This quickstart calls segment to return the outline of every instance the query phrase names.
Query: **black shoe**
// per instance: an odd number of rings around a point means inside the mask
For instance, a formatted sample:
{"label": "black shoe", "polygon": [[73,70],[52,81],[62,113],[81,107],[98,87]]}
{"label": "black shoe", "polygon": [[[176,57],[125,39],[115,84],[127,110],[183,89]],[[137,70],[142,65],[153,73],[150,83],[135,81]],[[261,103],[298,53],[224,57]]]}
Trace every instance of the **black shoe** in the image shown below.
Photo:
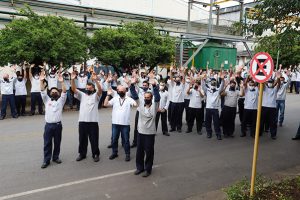
{"label": "black shoe", "polygon": [[300,140],[300,137],[298,136],[296,136],[291,139],[293,140]]}
{"label": "black shoe", "polygon": [[275,136],[271,136],[271,139],[276,140],[278,138]]}
{"label": "black shoe", "polygon": [[31,116],[35,115],[35,113],[30,113],[30,117]]}
{"label": "black shoe", "polygon": [[173,132],[177,130],[174,129],[172,129],[168,132]]}
{"label": "black shoe", "polygon": [[58,164],[61,164],[62,162],[59,158],[55,160],[52,161]]}
{"label": "black shoe", "polygon": [[151,175],[151,173],[146,171],[142,176],[146,178],[147,177]]}
{"label": "black shoe", "polygon": [[187,130],[186,133],[191,133],[192,131],[191,130]]}
{"label": "black shoe", "polygon": [[43,163],[41,167],[43,169],[47,168],[48,167],[50,163]]}
{"label": "black shoe", "polygon": [[279,125],[279,127],[282,127],[283,126],[281,122]]}
{"label": "black shoe", "polygon": [[144,170],[136,170],[134,173],[134,175],[138,175],[144,172]]}
{"label": "black shoe", "polygon": [[168,132],[164,132],[163,135],[167,136],[171,136],[170,135]]}
{"label": "black shoe", "polygon": [[93,158],[94,162],[99,162],[100,158],[99,159],[99,155],[95,155]]}
{"label": "black shoe", "polygon": [[241,137],[245,137],[246,135],[247,134],[243,133],[239,136]]}
{"label": "black shoe", "polygon": [[180,133],[183,131],[180,129],[178,129],[177,132]]}
{"label": "black shoe", "polygon": [[12,117],[14,118],[18,118],[20,116],[17,114]]}
{"label": "black shoe", "polygon": [[222,140],[221,134],[220,136],[218,133],[217,138],[217,140]]}
{"label": "black shoe", "polygon": [[128,153],[125,158],[125,161],[128,162],[130,161],[130,155]]}
{"label": "black shoe", "polygon": [[24,113],[22,113],[21,116],[26,116],[26,114]]}
{"label": "black shoe", "polygon": [[112,160],[118,157],[118,154],[113,154],[108,158],[111,160]]}
{"label": "black shoe", "polygon": [[112,148],[112,144],[111,144],[106,147],[108,148]]}
{"label": "black shoe", "polygon": [[76,159],[76,161],[80,161],[86,158],[86,156],[79,155]]}
{"label": "black shoe", "polygon": [[201,131],[197,131],[198,136],[199,135],[202,135],[202,132]]}
{"label": "black shoe", "polygon": [[135,143],[131,143],[133,144],[129,147],[132,148],[134,148],[138,145]]}
{"label": "black shoe", "polygon": [[212,135],[211,134],[207,134],[207,138],[212,138]]}
{"label": "black shoe", "polygon": [[4,116],[0,116],[0,120],[3,120],[5,117]]}

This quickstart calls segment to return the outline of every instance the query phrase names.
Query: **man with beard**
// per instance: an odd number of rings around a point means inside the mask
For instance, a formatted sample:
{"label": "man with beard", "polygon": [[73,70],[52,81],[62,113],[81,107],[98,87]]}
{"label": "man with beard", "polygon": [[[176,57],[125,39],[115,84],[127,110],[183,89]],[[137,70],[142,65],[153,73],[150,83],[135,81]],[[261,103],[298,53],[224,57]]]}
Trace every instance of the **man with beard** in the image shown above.
{"label": "man with beard", "polygon": [[[41,96],[43,101],[45,105],[45,120],[46,122],[44,130],[44,159],[43,163],[41,167],[42,169],[47,168],[50,163],[51,157],[53,162],[54,162],[60,165],[61,161],[59,157],[62,133],[62,125],[61,121],[63,108],[66,100],[66,89],[64,84],[62,75],[59,75],[58,81],[62,84],[62,93],[60,94],[58,89],[55,87],[50,88],[49,95],[51,96],[48,96],[44,86],[44,82],[45,76],[43,71],[40,76],[40,82]],[[54,142],[54,148],[52,153],[52,139]]]}
{"label": "man with beard", "polygon": [[[91,145],[92,152],[92,156],[95,162],[99,162],[100,158],[99,159],[100,154],[99,145],[99,135],[98,118],[99,120],[98,111],[98,106],[102,93],[102,89],[97,79],[97,74],[93,73],[91,78],[94,83],[89,82],[86,85],[85,91],[83,92],[77,89],[75,83],[76,74],[74,71],[71,75],[71,88],[74,93],[74,97],[80,101],[79,122],[79,150],[78,148],[79,155],[75,161],[80,161],[86,158],[88,142],[88,137]],[[94,84],[95,83],[97,87],[97,92]]]}

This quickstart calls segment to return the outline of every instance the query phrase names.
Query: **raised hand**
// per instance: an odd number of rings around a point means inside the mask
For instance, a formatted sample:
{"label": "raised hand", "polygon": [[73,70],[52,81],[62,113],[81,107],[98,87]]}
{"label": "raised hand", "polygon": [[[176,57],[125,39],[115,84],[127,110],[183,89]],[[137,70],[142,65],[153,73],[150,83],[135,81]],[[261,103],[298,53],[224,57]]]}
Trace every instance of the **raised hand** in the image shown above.
{"label": "raised hand", "polygon": [[92,81],[94,81],[98,80],[97,74],[93,72],[91,77]]}
{"label": "raised hand", "polygon": [[132,76],[130,82],[132,83],[130,84],[135,84],[137,82],[137,78],[134,76]]}
{"label": "raised hand", "polygon": [[61,83],[64,81],[63,78],[62,74],[60,73],[58,76],[58,81]]}
{"label": "raised hand", "polygon": [[40,81],[46,80],[45,79],[45,73],[43,72],[41,72],[39,77]]}
{"label": "raised hand", "polygon": [[36,64],[32,64],[31,63],[30,68],[33,68],[35,65]]}
{"label": "raised hand", "polygon": [[276,75],[277,78],[280,78],[281,76],[281,74],[278,70],[275,75]]}
{"label": "raised hand", "polygon": [[107,91],[107,95],[109,96],[113,94],[113,92],[112,88],[109,88]]}
{"label": "raised hand", "polygon": [[76,76],[77,76],[75,71],[74,70],[71,74],[71,78],[72,80],[76,78]]}

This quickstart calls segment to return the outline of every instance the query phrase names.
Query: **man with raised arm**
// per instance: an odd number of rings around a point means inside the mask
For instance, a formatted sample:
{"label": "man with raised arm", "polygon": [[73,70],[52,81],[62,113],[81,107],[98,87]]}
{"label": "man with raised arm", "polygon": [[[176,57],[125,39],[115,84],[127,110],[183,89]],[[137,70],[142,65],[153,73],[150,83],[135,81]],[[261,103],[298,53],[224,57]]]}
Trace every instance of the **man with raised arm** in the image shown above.
{"label": "man with raised arm", "polygon": [[[93,83],[90,82],[86,84],[85,93],[77,89],[75,83],[76,74],[74,71],[71,75],[71,88],[74,93],[74,97],[80,101],[79,120],[79,150],[78,148],[79,155],[75,161],[80,161],[86,158],[88,142],[88,137],[91,145],[92,155],[94,162],[98,162],[100,160],[99,155],[100,157],[99,142],[99,135],[98,118],[99,120],[98,111],[98,106],[102,93],[102,89],[97,79],[97,75],[93,72],[91,79]],[[97,91],[95,85],[96,83]]]}
{"label": "man with raised arm", "polygon": [[[60,73],[58,79],[62,86],[62,91],[60,95],[58,88],[54,87],[50,88],[49,95],[51,96],[48,96],[46,88],[44,86],[45,74],[41,71],[40,78],[40,82],[41,96],[43,101],[45,105],[45,120],[46,122],[44,130],[44,160],[41,168],[47,168],[50,163],[51,157],[53,162],[60,164],[61,162],[60,158],[59,158],[61,142],[62,132],[62,122],[61,124],[62,117],[62,113],[64,105],[66,101],[66,88],[64,84],[63,78]],[[52,139],[54,142],[54,148],[52,153]]]}

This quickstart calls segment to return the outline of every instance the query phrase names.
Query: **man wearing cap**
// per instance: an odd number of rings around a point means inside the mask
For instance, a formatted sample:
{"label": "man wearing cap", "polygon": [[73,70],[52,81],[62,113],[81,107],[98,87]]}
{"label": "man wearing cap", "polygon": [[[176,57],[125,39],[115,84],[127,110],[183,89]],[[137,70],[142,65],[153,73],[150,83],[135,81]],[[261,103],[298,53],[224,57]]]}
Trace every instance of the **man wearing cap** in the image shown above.
{"label": "man wearing cap", "polygon": [[[51,157],[53,162],[54,162],[60,165],[61,161],[59,157],[62,133],[62,122],[61,124],[62,117],[62,113],[64,105],[66,101],[66,89],[64,84],[62,75],[59,75],[58,81],[62,84],[62,91],[61,95],[56,87],[52,87],[49,92],[49,96],[48,97],[46,89],[44,86],[44,82],[45,76],[42,71],[40,76],[40,80],[41,96],[43,101],[45,105],[45,120],[46,122],[44,130],[44,160],[41,168],[47,168],[50,163]],[[54,148],[52,153],[53,144],[54,142]]]}

